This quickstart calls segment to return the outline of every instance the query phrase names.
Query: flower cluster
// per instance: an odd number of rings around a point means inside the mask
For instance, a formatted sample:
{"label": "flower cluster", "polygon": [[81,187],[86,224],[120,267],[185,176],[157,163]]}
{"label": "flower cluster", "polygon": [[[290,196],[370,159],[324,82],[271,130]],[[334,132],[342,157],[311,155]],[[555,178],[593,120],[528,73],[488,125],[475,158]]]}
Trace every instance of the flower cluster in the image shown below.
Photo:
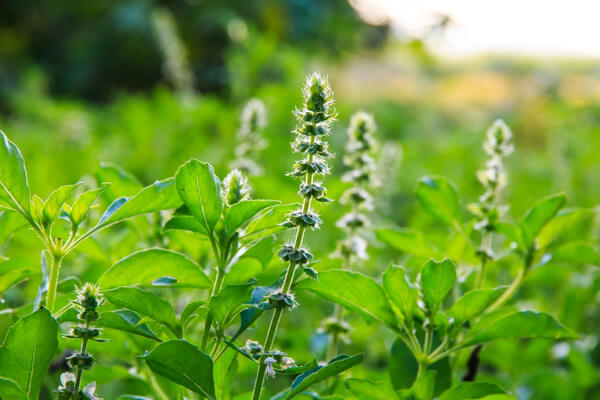
{"label": "flower cluster", "polygon": [[229,207],[243,200],[247,200],[249,198],[251,189],[246,178],[239,169],[234,169],[223,179],[223,197]]}
{"label": "flower cluster", "polygon": [[488,130],[485,142],[483,148],[490,156],[483,169],[477,172],[477,178],[486,191],[480,197],[478,202],[469,206],[470,211],[479,218],[475,228],[483,232],[489,232],[493,230],[494,225],[502,214],[506,211],[506,207],[498,204],[498,199],[500,191],[507,184],[506,174],[503,164],[503,159],[512,153],[514,148],[512,142],[512,134],[508,126],[501,120],[496,120]]}
{"label": "flower cluster", "polygon": [[[328,145],[323,138],[331,133],[331,127],[336,117],[332,90],[327,79],[315,72],[309,76],[303,89],[304,101],[303,107],[295,111],[295,115],[298,122],[293,132],[297,136],[292,145],[294,152],[304,153],[304,158],[295,162],[293,169],[288,175],[303,178],[298,193],[304,200],[301,208],[290,213],[287,220],[281,225],[288,227],[296,227],[303,231],[308,228],[318,229],[322,222],[318,215],[310,206],[313,199],[319,202],[328,202],[332,200],[326,197],[327,191],[321,182],[315,181],[315,176],[323,176],[330,171],[326,160],[334,156],[328,151]],[[290,244],[283,246],[278,256],[283,260],[292,262],[303,267],[313,259],[312,254],[306,249]],[[311,278],[315,275],[314,270],[305,267],[305,271]]]}
{"label": "flower cluster", "polygon": [[87,345],[89,340],[104,341],[99,338],[101,331],[91,325],[99,318],[98,307],[103,304],[104,299],[98,287],[92,284],[87,283],[82,287],[77,289],[77,299],[71,302],[79,312],[78,317],[80,321],[80,325],[72,327],[71,334],[65,337],[75,339],[80,339],[82,343],[80,351],[73,354],[67,358],[67,362],[71,370],[75,370],[76,374],[69,372],[61,374],[61,384],[58,389],[58,400],[68,399],[86,400],[102,400],[95,393],[96,384],[92,383],[80,390],[81,378],[83,371],[91,369],[93,365],[94,360],[91,354],[87,353]]}
{"label": "flower cluster", "polygon": [[266,298],[268,303],[275,308],[286,308],[291,309],[295,308],[298,304],[293,293],[285,293],[281,290],[276,290],[267,295]]}
{"label": "flower cluster", "polygon": [[171,82],[180,94],[185,98],[189,98],[194,95],[195,78],[189,63],[184,45],[178,32],[174,17],[170,11],[164,7],[153,12],[152,18],[153,26],[159,46],[164,58],[164,69],[166,76]]}
{"label": "flower cluster", "polygon": [[333,317],[329,317],[322,321],[321,328],[317,331],[320,333],[326,333],[330,335],[337,335],[345,342],[349,342],[349,338],[347,336],[351,329],[350,325],[344,320]]}
{"label": "flower cluster", "polygon": [[286,221],[282,223],[283,226],[296,228],[296,235],[293,244],[284,245],[278,254],[281,259],[289,263],[281,287],[265,297],[266,303],[275,309],[268,330],[264,351],[259,359],[259,364],[252,399],[260,399],[265,376],[274,377],[276,371],[274,365],[278,364],[283,368],[293,365],[294,361],[270,350],[284,310],[294,308],[297,304],[291,289],[294,281],[296,269],[299,265],[311,279],[317,279],[317,272],[309,266],[313,257],[309,250],[303,248],[303,239],[307,228],[317,229],[322,221],[311,206],[313,199],[319,202],[327,202],[331,200],[326,197],[326,188],[320,183],[315,181],[315,176],[324,175],[330,171],[326,160],[334,156],[328,151],[328,144],[323,139],[331,133],[331,128],[336,116],[333,95],[328,80],[317,73],[312,73],[307,79],[303,89],[304,103],[302,108],[295,111],[297,125],[293,132],[296,136],[292,146],[293,151],[305,154],[303,158],[295,163],[293,169],[288,175],[302,178],[298,194],[303,198],[302,207],[289,213]]}
{"label": "flower cluster", "polygon": [[341,202],[351,206],[351,210],[338,221],[337,226],[347,232],[346,238],[338,243],[335,255],[349,262],[352,258],[367,259],[367,242],[357,234],[358,230],[370,226],[370,220],[363,212],[373,210],[373,198],[367,189],[374,184],[375,162],[373,156],[377,144],[374,138],[375,124],[373,117],[365,112],[358,112],[352,117],[348,131],[348,143],[346,149],[347,153],[344,159],[344,164],[350,169],[343,176],[344,181],[352,183],[352,186],[343,193]]}
{"label": "flower cluster", "polygon": [[272,378],[276,376],[276,368],[280,370],[284,370],[288,368],[297,366],[295,360],[287,356],[287,353],[275,349],[265,353],[262,346],[257,341],[251,340],[247,340],[243,350],[250,355],[253,359],[258,360],[264,357],[263,363],[266,365],[266,375]]}
{"label": "flower cluster", "polygon": [[266,146],[266,141],[261,137],[261,133],[266,125],[266,114],[265,107],[262,101],[258,99],[251,99],[246,105],[241,113],[240,128],[237,134],[238,144],[235,150],[236,159],[229,165],[233,169],[238,169],[248,174],[255,175],[261,175],[262,169],[255,161],[259,154]]}

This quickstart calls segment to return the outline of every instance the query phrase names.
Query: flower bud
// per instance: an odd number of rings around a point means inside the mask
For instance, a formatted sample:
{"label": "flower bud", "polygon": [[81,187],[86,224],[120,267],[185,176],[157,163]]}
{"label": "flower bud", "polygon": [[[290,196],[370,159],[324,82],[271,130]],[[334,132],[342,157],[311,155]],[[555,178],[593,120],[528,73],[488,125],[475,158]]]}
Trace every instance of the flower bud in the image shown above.
{"label": "flower bud", "polygon": [[346,214],[338,221],[336,225],[340,228],[345,229],[349,229],[351,230],[366,227],[370,225],[370,221],[365,215],[355,212],[351,212]]}
{"label": "flower bud", "polygon": [[86,309],[94,309],[103,303],[103,297],[100,292],[99,287],[95,285],[90,283],[86,283],[83,287],[77,290],[77,301],[80,306]]}
{"label": "flower bud", "polygon": [[233,169],[238,169],[250,175],[261,175],[262,169],[255,161],[259,156],[260,151],[266,147],[266,142],[260,135],[266,124],[266,113],[264,104],[258,99],[251,99],[246,105],[241,113],[240,124],[240,128],[237,134],[238,145],[235,149],[235,160],[229,165]]}
{"label": "flower bud", "polygon": [[301,210],[297,210],[292,212],[288,216],[288,220],[281,224],[284,226],[289,227],[294,227],[301,226],[307,228],[318,229],[322,221],[317,214],[310,210],[306,213]]}
{"label": "flower bud", "polygon": [[259,342],[252,340],[248,339],[245,344],[245,348],[248,353],[255,359],[259,359],[262,354],[263,350],[262,344],[261,346]]}
{"label": "flower bud", "polygon": [[75,353],[68,357],[67,358],[67,362],[71,368],[79,368],[87,370],[92,368],[93,364],[93,358],[90,354],[86,353]]}
{"label": "flower bud", "polygon": [[287,244],[282,247],[282,249],[278,252],[278,256],[284,261],[292,261],[300,265],[303,265],[309,262],[313,259],[313,255],[305,248],[300,248],[296,249],[293,245]]}
{"label": "flower bud", "polygon": [[267,295],[267,302],[276,308],[287,308],[291,309],[295,308],[298,304],[295,299],[295,296],[291,293],[284,293],[280,290],[276,290]]}
{"label": "flower bud", "polygon": [[[507,180],[507,176],[503,164],[503,158],[512,153],[513,149],[512,141],[512,133],[506,124],[501,120],[496,120],[487,131],[483,148],[491,157],[486,163],[484,168],[478,171],[476,175],[479,181],[485,190],[483,194],[479,197],[479,204],[474,204],[469,206],[470,211],[479,218],[474,227],[483,232],[489,232],[493,230],[496,223],[507,207],[497,204],[500,190],[506,186]],[[481,252],[480,257],[487,258],[485,254]]]}
{"label": "flower bud", "polygon": [[489,155],[503,157],[510,155],[513,151],[514,147],[511,141],[512,139],[512,133],[509,127],[505,124],[503,120],[497,119],[490,127],[487,131],[487,139],[484,143],[484,149]]}
{"label": "flower bud", "polygon": [[240,170],[234,168],[225,178],[223,182],[223,196],[227,204],[227,205],[231,206],[243,200],[245,200],[249,197],[250,189],[247,179]]}

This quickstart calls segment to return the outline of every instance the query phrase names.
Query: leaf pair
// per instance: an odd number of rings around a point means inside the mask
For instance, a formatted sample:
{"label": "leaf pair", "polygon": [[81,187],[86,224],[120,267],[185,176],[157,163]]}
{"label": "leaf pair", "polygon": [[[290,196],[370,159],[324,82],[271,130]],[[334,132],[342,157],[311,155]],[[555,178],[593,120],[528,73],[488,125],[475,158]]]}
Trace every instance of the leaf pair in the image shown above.
{"label": "leaf pair", "polygon": [[[178,229],[190,231],[205,235],[212,241],[219,244],[222,252],[227,252],[231,255],[235,254],[235,249],[229,249],[233,241],[238,240],[241,245],[255,244],[258,240],[284,229],[279,224],[285,214],[293,207],[289,206],[276,206],[280,201],[270,200],[242,200],[228,207],[225,206],[222,184],[210,164],[192,159],[181,166],[177,172],[175,178],[177,192],[191,215],[176,215],[165,225],[164,230]],[[241,228],[245,231],[240,234]]]}

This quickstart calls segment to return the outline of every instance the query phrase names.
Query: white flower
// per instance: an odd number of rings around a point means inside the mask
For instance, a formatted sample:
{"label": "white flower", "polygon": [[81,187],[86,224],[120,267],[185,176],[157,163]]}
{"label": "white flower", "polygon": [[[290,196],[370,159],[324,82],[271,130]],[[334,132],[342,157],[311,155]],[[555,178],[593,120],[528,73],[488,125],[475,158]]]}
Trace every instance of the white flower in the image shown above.
{"label": "white flower", "polygon": [[266,372],[267,376],[272,377],[270,378],[275,378],[276,374],[276,373],[273,367],[273,364],[276,363],[276,359],[272,357],[267,357],[264,361],[267,367],[266,368]]}

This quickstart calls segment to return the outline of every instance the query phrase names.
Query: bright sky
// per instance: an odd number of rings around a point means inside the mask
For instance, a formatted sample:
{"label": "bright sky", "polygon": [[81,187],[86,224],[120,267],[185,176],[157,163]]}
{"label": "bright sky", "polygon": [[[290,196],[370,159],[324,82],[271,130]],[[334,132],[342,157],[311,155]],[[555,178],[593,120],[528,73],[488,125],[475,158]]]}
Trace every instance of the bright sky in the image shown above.
{"label": "bright sky", "polygon": [[389,20],[396,32],[413,35],[420,35],[439,19],[440,14],[448,15],[453,20],[443,36],[437,38],[431,43],[435,51],[452,56],[461,56],[482,53],[515,53],[553,56],[557,55],[600,58],[600,0],[503,0],[499,1],[485,0],[349,0],[367,22],[378,23]]}

